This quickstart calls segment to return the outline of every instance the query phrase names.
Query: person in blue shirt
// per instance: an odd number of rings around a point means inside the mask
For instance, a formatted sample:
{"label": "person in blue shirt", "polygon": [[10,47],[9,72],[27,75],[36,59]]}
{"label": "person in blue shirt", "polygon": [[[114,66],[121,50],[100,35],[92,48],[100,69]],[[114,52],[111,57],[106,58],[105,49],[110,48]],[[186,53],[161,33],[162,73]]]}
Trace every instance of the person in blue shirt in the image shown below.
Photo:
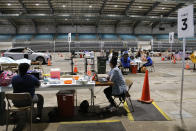
{"label": "person in blue shirt", "polygon": [[107,107],[105,107],[111,111],[114,111],[116,109],[116,105],[113,98],[111,97],[114,95],[122,95],[122,94],[127,92],[127,87],[125,83],[125,80],[120,69],[117,66],[117,57],[113,57],[110,61],[110,65],[111,69],[109,73],[108,80],[109,80],[113,82],[113,85],[105,89],[104,88],[104,93],[110,103],[111,104]]}
{"label": "person in blue shirt", "polygon": [[131,59],[128,54],[128,51],[125,51],[123,55],[123,57],[121,57],[121,66],[124,68],[129,68],[129,71],[131,71],[131,66],[130,65]]}
{"label": "person in blue shirt", "polygon": [[[27,74],[28,68],[29,70],[30,65],[26,63],[21,63],[19,66],[19,74],[13,77],[12,80],[13,93],[23,93],[27,92],[31,95],[33,103],[37,103],[37,114],[36,121],[40,121],[41,120],[42,112],[44,101],[44,100],[43,96],[39,94],[35,94],[35,88],[40,86],[40,82],[35,76]],[[27,101],[13,101],[13,102],[15,106],[20,107],[31,105],[31,103]]]}
{"label": "person in blue shirt", "polygon": [[141,72],[141,70],[143,67],[152,66],[153,62],[150,56],[149,57],[149,53],[148,51],[146,57],[147,63],[143,64],[141,68],[140,66],[139,72]]}

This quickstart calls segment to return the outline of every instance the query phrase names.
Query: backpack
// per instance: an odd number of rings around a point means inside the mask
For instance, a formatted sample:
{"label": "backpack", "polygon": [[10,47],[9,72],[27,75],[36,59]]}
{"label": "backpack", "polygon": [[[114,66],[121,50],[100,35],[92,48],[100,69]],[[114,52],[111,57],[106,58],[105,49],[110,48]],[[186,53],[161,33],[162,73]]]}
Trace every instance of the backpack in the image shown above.
{"label": "backpack", "polygon": [[84,113],[88,113],[89,109],[89,104],[87,100],[85,100],[81,102],[79,109],[80,112]]}
{"label": "backpack", "polygon": [[11,84],[11,80],[14,75],[14,74],[7,71],[5,71],[1,73],[0,76],[0,86],[7,86]]}

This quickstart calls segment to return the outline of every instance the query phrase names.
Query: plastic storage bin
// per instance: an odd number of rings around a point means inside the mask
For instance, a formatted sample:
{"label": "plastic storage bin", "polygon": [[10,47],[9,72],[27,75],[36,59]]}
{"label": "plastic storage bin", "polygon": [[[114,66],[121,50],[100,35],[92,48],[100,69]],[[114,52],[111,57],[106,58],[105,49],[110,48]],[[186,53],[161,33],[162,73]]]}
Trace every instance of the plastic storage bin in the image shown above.
{"label": "plastic storage bin", "polygon": [[135,73],[136,75],[137,71],[138,66],[136,65],[131,65],[131,70],[134,75]]}
{"label": "plastic storage bin", "polygon": [[51,79],[52,78],[56,78],[60,79],[60,69],[58,68],[52,68],[50,74]]}
{"label": "plastic storage bin", "polygon": [[59,112],[59,116],[64,117],[73,117],[74,115],[74,95],[75,91],[73,90],[62,90],[60,91],[56,94],[57,98],[58,108]]}

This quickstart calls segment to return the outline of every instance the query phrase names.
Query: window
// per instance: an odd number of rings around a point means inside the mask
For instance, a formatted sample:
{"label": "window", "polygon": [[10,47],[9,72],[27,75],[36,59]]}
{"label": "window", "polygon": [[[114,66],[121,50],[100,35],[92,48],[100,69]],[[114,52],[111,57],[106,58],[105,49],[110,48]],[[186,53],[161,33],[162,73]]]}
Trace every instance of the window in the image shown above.
{"label": "window", "polygon": [[19,48],[17,49],[12,49],[8,52],[21,52],[22,53],[24,49],[23,48]]}

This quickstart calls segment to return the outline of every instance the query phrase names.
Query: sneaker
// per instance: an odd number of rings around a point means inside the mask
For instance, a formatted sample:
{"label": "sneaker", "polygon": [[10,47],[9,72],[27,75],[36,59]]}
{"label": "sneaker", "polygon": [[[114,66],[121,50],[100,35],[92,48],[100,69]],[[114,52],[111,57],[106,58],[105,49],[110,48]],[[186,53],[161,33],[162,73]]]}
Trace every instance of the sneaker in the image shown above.
{"label": "sneaker", "polygon": [[108,110],[111,112],[113,112],[117,110],[118,109],[114,106],[110,107]]}
{"label": "sneaker", "polygon": [[34,121],[36,123],[41,122],[41,118],[37,116]]}

